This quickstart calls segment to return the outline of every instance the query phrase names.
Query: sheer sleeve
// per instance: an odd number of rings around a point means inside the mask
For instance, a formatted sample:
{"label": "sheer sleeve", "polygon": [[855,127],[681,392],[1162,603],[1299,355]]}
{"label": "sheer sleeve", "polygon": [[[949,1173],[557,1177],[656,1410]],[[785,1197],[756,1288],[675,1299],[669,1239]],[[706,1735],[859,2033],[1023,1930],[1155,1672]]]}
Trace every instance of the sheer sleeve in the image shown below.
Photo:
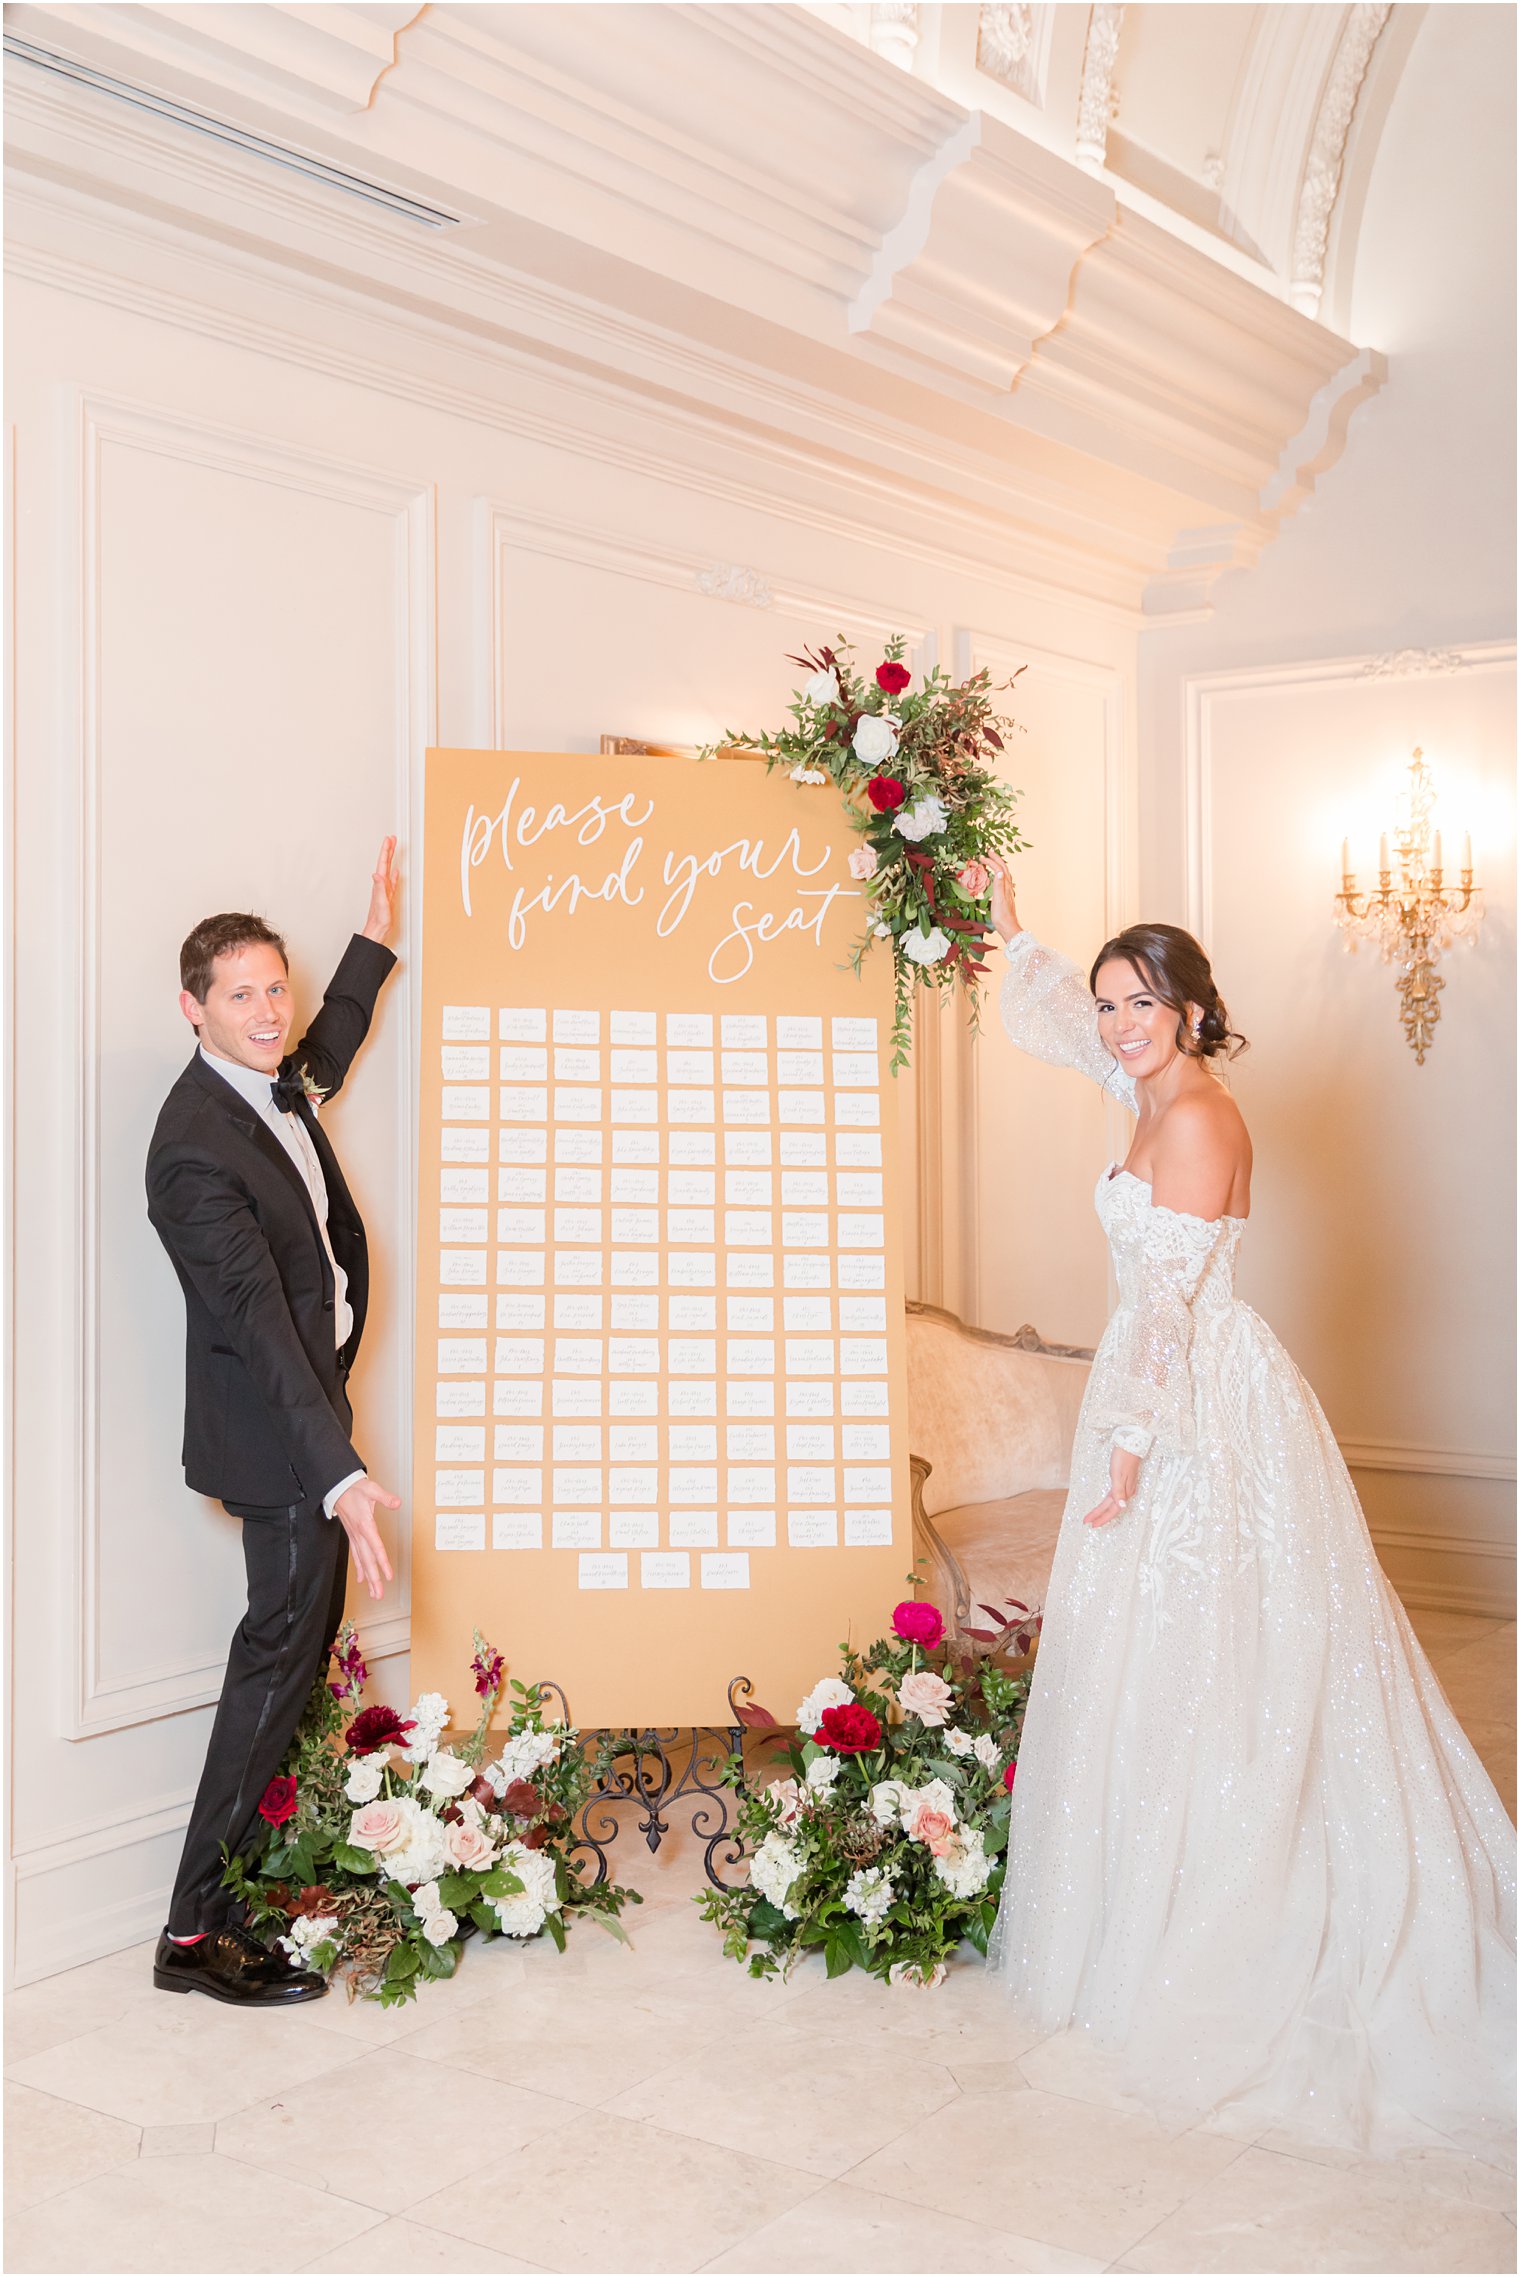
{"label": "sheer sleeve", "polygon": [[1144,1244],[1132,1303],[1122,1303],[1114,1321],[1119,1333],[1104,1346],[1094,1367],[1086,1414],[1089,1425],[1133,1454],[1190,1452],[1195,1444],[1191,1358],[1195,1306],[1214,1260],[1233,1238],[1234,1220],[1209,1221],[1152,1204],[1145,1214]]}
{"label": "sheer sleeve", "polygon": [[1065,957],[1043,945],[1026,931],[1004,944],[1008,970],[1000,995],[1001,1018],[1012,1041],[1021,1049],[1049,1063],[1070,1067],[1092,1079],[1132,1112],[1135,1104],[1135,1087],[1099,1038],[1094,1000],[1078,969]]}

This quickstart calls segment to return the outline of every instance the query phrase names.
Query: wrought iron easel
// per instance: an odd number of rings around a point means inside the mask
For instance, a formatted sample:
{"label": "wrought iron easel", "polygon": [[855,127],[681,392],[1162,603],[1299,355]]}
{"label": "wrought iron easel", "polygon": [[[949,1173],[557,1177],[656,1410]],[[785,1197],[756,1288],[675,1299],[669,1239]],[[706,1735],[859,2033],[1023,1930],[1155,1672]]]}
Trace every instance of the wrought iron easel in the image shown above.
{"label": "wrought iron easel", "polygon": [[[638,1829],[653,1854],[670,1831],[670,1812],[684,1803],[691,1804],[690,1828],[704,1846],[704,1868],[708,1881],[717,1888],[729,1887],[722,1875],[742,1863],[744,1852],[734,1823],[729,1790],[723,1775],[732,1756],[742,1754],[745,1732],[742,1707],[754,1690],[748,1678],[734,1677],[727,1688],[731,1720],[727,1727],[632,1727],[607,1736],[607,1772],[579,1813],[573,1850],[595,1859],[594,1886],[609,1878],[609,1849],[623,1831],[621,1813],[636,1810]],[[564,1690],[551,1681],[538,1686],[543,1697],[557,1703],[561,1721],[571,1722]]]}

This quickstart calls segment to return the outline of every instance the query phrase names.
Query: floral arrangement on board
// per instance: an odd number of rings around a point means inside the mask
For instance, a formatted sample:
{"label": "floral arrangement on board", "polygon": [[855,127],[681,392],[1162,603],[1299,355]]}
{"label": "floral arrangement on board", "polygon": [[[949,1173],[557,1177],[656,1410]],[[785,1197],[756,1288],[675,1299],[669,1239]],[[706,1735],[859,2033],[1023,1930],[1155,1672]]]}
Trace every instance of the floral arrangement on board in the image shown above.
{"label": "floral arrangement on board", "polygon": [[472,1671],[479,1702],[475,1727],[457,1748],[446,1744],[451,1708],[441,1693],[424,1693],[405,1717],[386,1704],[360,1705],[368,1674],[353,1625],[345,1621],[332,1648],[336,1677],[317,1682],[280,1775],[270,1783],[259,1806],[260,1832],[249,1852],[230,1859],[223,1881],[246,1904],[253,1929],[278,1928],[278,1942],[300,1966],[346,1977],[349,1991],[390,2005],[413,1996],[420,1981],[453,1975],[464,1939],[475,1933],[526,1938],[546,1933],[563,1951],[568,1921],[588,1914],[621,1938],[618,1914],[639,1896],[612,1883],[586,1883],[570,1862],[574,1823],[596,1776],[575,1728],[546,1721],[542,1690],[512,1682],[510,1723],[499,1753],[487,1761],[491,1721],[504,1691],[504,1659],[475,1631]]}
{"label": "floral arrangement on board", "polygon": [[1016,1757],[1040,1616],[1019,1605],[992,1615],[997,1629],[970,1633],[980,1645],[946,1642],[941,1614],[927,1602],[908,1600],[894,1610],[891,1634],[859,1653],[842,1646],[843,1675],[823,1678],[796,1709],[796,1736],[784,1741],[765,1710],[748,1709],[747,1721],[776,1733],[788,1769],[766,1783],[753,1778],[738,1756],[729,1773],[739,1795],[738,1830],[749,1850],[749,1886],[702,1893],[702,1916],[725,1930],[724,1950],[758,1976],[789,1970],[807,1952],[821,1949],[831,1978],[855,1966],[894,1983],[935,1986],[963,1938],[985,1952],[1001,1888]]}
{"label": "floral arrangement on board", "polygon": [[788,708],[793,725],[774,733],[729,735],[727,744],[763,754],[769,769],[784,765],[798,783],[840,788],[860,842],[849,857],[850,872],[863,886],[870,910],[866,931],[851,953],[854,970],[874,939],[891,942],[895,970],[894,1071],[908,1061],[912,1005],[916,988],[963,989],[975,1016],[991,882],[988,856],[1007,857],[1023,846],[1013,812],[1019,793],[995,771],[1011,722],[995,713],[991,678],[985,669],[956,685],[936,666],[913,692],[903,636],[894,636],[870,679],[857,668],[851,646],[841,635],[838,643],[788,659],[810,673]]}

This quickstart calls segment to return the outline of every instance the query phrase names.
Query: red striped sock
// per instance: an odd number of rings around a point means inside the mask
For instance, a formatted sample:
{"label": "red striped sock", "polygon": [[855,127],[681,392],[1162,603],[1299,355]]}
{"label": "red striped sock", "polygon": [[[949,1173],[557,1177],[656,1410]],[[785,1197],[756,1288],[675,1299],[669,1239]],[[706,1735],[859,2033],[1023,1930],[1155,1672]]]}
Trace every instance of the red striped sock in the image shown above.
{"label": "red striped sock", "polygon": [[178,1935],[166,1931],[165,1933],[171,1943],[183,1946],[190,1946],[202,1941],[208,1933],[202,1932],[186,1936]]}

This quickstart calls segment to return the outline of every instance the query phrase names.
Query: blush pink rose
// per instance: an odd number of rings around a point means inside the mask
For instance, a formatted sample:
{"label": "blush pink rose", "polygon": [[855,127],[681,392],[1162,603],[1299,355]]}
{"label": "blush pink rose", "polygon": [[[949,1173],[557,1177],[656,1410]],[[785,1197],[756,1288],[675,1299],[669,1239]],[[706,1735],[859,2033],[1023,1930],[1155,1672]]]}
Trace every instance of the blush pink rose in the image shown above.
{"label": "blush pink rose", "polygon": [[861,846],[853,850],[848,858],[848,867],[852,876],[859,880],[869,879],[878,869],[878,857],[874,849],[868,846]]}
{"label": "blush pink rose", "polygon": [[462,1871],[484,1871],[492,1863],[496,1848],[478,1823],[468,1819],[462,1819],[449,1826],[444,1842],[444,1848],[452,1863]]}
{"label": "blush pink rose", "polygon": [[975,899],[983,898],[989,889],[991,873],[986,865],[978,859],[972,859],[957,874],[956,882],[966,894]]}
{"label": "blush pink rose", "polygon": [[904,1676],[898,1685],[898,1699],[905,1712],[914,1715],[928,1727],[942,1727],[954,1705],[954,1695],[944,1679],[928,1670],[916,1670]]}
{"label": "blush pink rose", "polygon": [[403,1846],[407,1838],[407,1821],[397,1802],[378,1798],[353,1813],[348,1838],[353,1845],[380,1855]]}
{"label": "blush pink rose", "polygon": [[779,1825],[784,1829],[790,1829],[795,1826],[800,1815],[801,1803],[801,1792],[797,1781],[792,1778],[783,1778],[770,1783],[767,1791],[769,1798],[777,1807],[779,1815]]}
{"label": "blush pink rose", "polygon": [[955,1838],[954,1821],[948,1813],[931,1806],[921,1806],[907,1823],[907,1831],[911,1837],[923,1843],[934,1856],[944,1856]]}

